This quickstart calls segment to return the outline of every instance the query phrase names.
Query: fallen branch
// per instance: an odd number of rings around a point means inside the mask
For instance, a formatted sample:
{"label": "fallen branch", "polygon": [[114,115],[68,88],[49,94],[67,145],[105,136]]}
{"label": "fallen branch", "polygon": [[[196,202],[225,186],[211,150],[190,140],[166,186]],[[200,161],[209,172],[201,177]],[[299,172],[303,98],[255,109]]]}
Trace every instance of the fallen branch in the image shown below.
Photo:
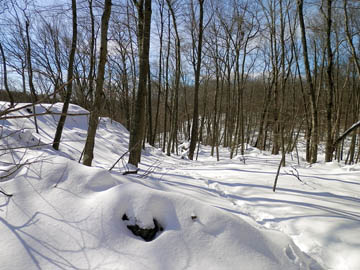
{"label": "fallen branch", "polygon": [[12,175],[23,167],[23,166],[31,164],[27,162],[19,164],[18,164],[13,167],[6,172],[10,172],[6,175],[2,176],[0,176],[0,180],[4,179]]}
{"label": "fallen branch", "polygon": [[128,150],[123,154],[118,158],[118,159],[111,167],[108,171],[111,171],[122,158],[128,153],[129,153],[129,150]]}
{"label": "fallen branch", "polygon": [[335,148],[341,141],[345,139],[346,136],[356,129],[360,127],[360,121],[359,121],[355,123],[349,128],[337,139],[336,140],[334,143],[333,147]]}
{"label": "fallen branch", "polygon": [[[116,165],[119,161],[123,159],[124,156],[134,149],[136,148],[139,143],[140,142],[136,143],[131,149],[129,149],[117,159],[117,160],[111,167],[108,171],[111,171]],[[132,172],[136,174],[138,170],[136,170],[136,172],[134,171]]]}
{"label": "fallen branch", "polygon": [[141,178],[145,178],[155,171],[159,166],[162,163],[158,160],[156,160],[144,173],[139,177]]}
{"label": "fallen branch", "polygon": [[16,119],[21,118],[30,118],[36,116],[52,115],[56,115],[77,116],[86,116],[90,114],[88,113],[68,113],[66,114],[54,112],[48,111],[47,112],[41,113],[32,114],[26,115],[10,116],[0,117],[0,120]]}
{"label": "fallen branch", "polygon": [[288,171],[285,171],[286,174],[292,176],[293,176],[302,183],[305,184],[305,182],[300,178],[300,174],[298,170],[293,166],[291,166],[292,170]]}
{"label": "fallen branch", "polygon": [[1,190],[0,189],[0,193],[8,197],[12,197],[13,195],[14,194],[9,194]]}
{"label": "fallen branch", "polygon": [[[38,147],[49,146],[53,144],[51,143],[40,143],[40,140],[38,144],[23,146],[16,147],[0,148],[0,151],[13,150],[21,149],[34,148]],[[64,142],[82,142],[85,140],[64,140],[66,141],[61,141]]]}

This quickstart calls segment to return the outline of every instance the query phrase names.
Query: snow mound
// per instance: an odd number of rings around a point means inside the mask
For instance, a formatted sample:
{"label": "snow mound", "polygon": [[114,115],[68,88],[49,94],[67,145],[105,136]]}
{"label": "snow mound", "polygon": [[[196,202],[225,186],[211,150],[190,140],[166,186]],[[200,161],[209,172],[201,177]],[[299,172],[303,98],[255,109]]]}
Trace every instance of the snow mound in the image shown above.
{"label": "snow mound", "polygon": [[[107,223],[107,228],[115,233],[113,228],[119,228],[117,234],[123,233],[127,236],[109,237],[107,244],[132,252],[136,249],[139,254],[147,254],[147,265],[155,266],[161,264],[161,268],[153,267],[149,269],[232,269],[240,267],[244,269],[314,269],[309,265],[316,265],[299,250],[288,237],[278,232],[257,229],[240,219],[217,209],[187,197],[151,189],[138,184],[126,184],[115,187],[97,195],[97,199],[107,206],[104,215],[111,218]],[[126,230],[121,218],[124,213],[134,218],[142,227],[152,227],[154,217],[164,229],[152,243],[146,243]],[[148,269],[140,264],[135,265],[135,269]],[[124,238],[125,245],[118,241],[118,237]],[[121,265],[121,269],[127,269],[125,265]]]}
{"label": "snow mound", "polygon": [[[121,184],[106,172],[93,168],[87,168],[72,161],[65,162],[64,158],[59,157],[51,160],[52,165],[43,163],[34,164],[31,171],[23,170],[17,175],[18,180],[7,183],[6,189],[14,195],[6,205],[6,217],[0,216],[0,228],[6,248],[0,255],[0,260],[4,269],[139,269],[231,269],[238,268],[250,270],[309,269],[312,263],[293,243],[287,236],[278,232],[258,229],[248,224],[240,218],[185,196],[152,189],[136,183]],[[164,229],[152,242],[146,242],[130,233],[122,219],[124,212],[135,219],[137,223],[145,227],[151,227],[155,217]],[[3,206],[7,199],[1,197]]]}

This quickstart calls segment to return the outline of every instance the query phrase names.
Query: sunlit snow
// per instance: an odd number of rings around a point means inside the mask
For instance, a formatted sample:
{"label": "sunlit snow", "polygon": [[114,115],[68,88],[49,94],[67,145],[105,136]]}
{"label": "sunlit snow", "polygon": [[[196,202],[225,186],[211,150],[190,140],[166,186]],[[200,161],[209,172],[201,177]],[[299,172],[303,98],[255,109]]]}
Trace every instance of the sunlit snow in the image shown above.
{"label": "sunlit snow", "polygon": [[[129,133],[122,125],[107,118],[102,118],[97,131],[94,167],[83,166],[79,161],[86,137],[87,125],[87,111],[75,105],[70,105],[70,113],[79,114],[67,118],[59,152],[54,150],[51,146],[59,116],[49,114],[38,117],[39,134],[35,133],[33,118],[0,119],[0,190],[13,196],[0,195],[0,230],[1,236],[0,269],[45,269],[121,269],[142,270],[213,269],[270,270],[311,269],[360,270],[360,165],[345,166],[341,163],[321,163],[310,166],[300,157],[300,166],[296,156],[287,155],[287,166],[281,170],[277,191],[272,193],[272,186],[280,158],[258,150],[249,146],[245,155],[229,159],[228,149],[220,148],[220,162],[210,155],[210,147],[201,146],[198,161],[190,161],[175,155],[168,157],[159,150],[147,145],[143,153],[138,175],[122,175],[127,169],[127,155],[109,172],[115,161],[127,151]],[[122,218],[125,213],[143,227],[152,227],[154,217],[164,228],[152,242],[146,242],[131,233]],[[62,103],[53,105],[37,105],[36,112],[41,113],[48,111],[61,112]],[[28,110],[23,109],[10,116],[32,114]],[[5,109],[8,104],[1,102],[0,111]]]}

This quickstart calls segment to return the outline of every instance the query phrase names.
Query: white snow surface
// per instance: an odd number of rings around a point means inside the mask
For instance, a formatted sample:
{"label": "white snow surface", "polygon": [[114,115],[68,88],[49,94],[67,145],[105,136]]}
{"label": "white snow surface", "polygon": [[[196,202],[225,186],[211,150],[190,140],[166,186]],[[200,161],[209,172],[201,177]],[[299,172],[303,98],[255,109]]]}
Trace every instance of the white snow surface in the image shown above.
{"label": "white snow surface", "polygon": [[[0,193],[0,269],[8,270],[55,269],[152,269],[156,270],[199,269],[285,270],[298,269],[319,270],[323,269],[350,270],[360,270],[360,165],[345,166],[341,163],[321,163],[310,166],[303,161],[287,155],[287,166],[281,170],[277,191],[272,193],[272,186],[280,157],[248,147],[245,155],[229,159],[228,149],[220,149],[220,162],[210,155],[210,147],[201,146],[197,161],[191,161],[175,155],[168,157],[159,150],[147,145],[143,153],[138,175],[121,175],[130,168],[126,165],[127,155],[109,172],[115,161],[127,151],[129,134],[121,124],[102,117],[97,132],[93,167],[86,167],[78,162],[85,143],[87,128],[87,115],[67,116],[60,151],[53,150],[51,146],[59,116],[49,115],[38,116],[39,134],[35,133],[33,117],[0,120],[0,190],[14,196],[8,197]],[[154,226],[153,219],[157,220],[164,229],[152,242],[146,242],[130,232],[122,218],[124,213],[141,227],[149,228]],[[42,113],[48,111],[61,112],[62,103],[36,105],[36,113]],[[76,105],[70,105],[69,112],[75,114],[83,114],[88,112]],[[29,110],[23,109],[6,116],[29,115]],[[0,112],[7,107],[8,103],[0,102]]]}

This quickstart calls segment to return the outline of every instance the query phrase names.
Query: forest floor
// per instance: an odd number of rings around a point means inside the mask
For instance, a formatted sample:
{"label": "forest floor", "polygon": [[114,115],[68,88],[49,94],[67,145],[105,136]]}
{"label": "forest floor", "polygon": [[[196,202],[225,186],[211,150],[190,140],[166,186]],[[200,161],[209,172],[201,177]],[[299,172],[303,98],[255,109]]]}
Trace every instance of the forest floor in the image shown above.
{"label": "forest floor", "polygon": [[[129,133],[122,125],[107,118],[102,118],[97,131],[93,167],[86,167],[79,163],[87,132],[87,115],[68,116],[59,152],[52,150],[51,143],[55,132],[58,116],[47,114],[38,117],[39,135],[35,132],[33,118],[14,118],[0,121],[0,191],[13,196],[0,195],[0,231],[2,238],[0,252],[0,269],[92,269],[165,269],[227,269],[270,270],[309,269],[360,270],[360,165],[345,165],[340,162],[309,164],[304,161],[300,145],[299,157],[290,154],[286,158],[286,167],[281,169],[276,192],[271,190],[281,157],[248,146],[244,155],[229,159],[229,149],[220,148],[220,162],[210,155],[210,147],[201,145],[197,161],[191,161],[175,155],[168,157],[160,150],[146,145],[138,174],[122,175],[127,169],[126,155],[109,171],[116,160],[127,151]],[[132,233],[126,226],[136,224],[144,229],[154,227],[154,218],[164,230],[157,232],[154,240],[147,242]],[[60,112],[62,104],[37,104],[36,113]],[[82,114],[87,112],[78,106],[70,105],[70,113]],[[28,116],[32,113],[25,108],[9,115]],[[1,102],[0,111],[8,104]],[[130,219],[124,221],[124,214]]]}

